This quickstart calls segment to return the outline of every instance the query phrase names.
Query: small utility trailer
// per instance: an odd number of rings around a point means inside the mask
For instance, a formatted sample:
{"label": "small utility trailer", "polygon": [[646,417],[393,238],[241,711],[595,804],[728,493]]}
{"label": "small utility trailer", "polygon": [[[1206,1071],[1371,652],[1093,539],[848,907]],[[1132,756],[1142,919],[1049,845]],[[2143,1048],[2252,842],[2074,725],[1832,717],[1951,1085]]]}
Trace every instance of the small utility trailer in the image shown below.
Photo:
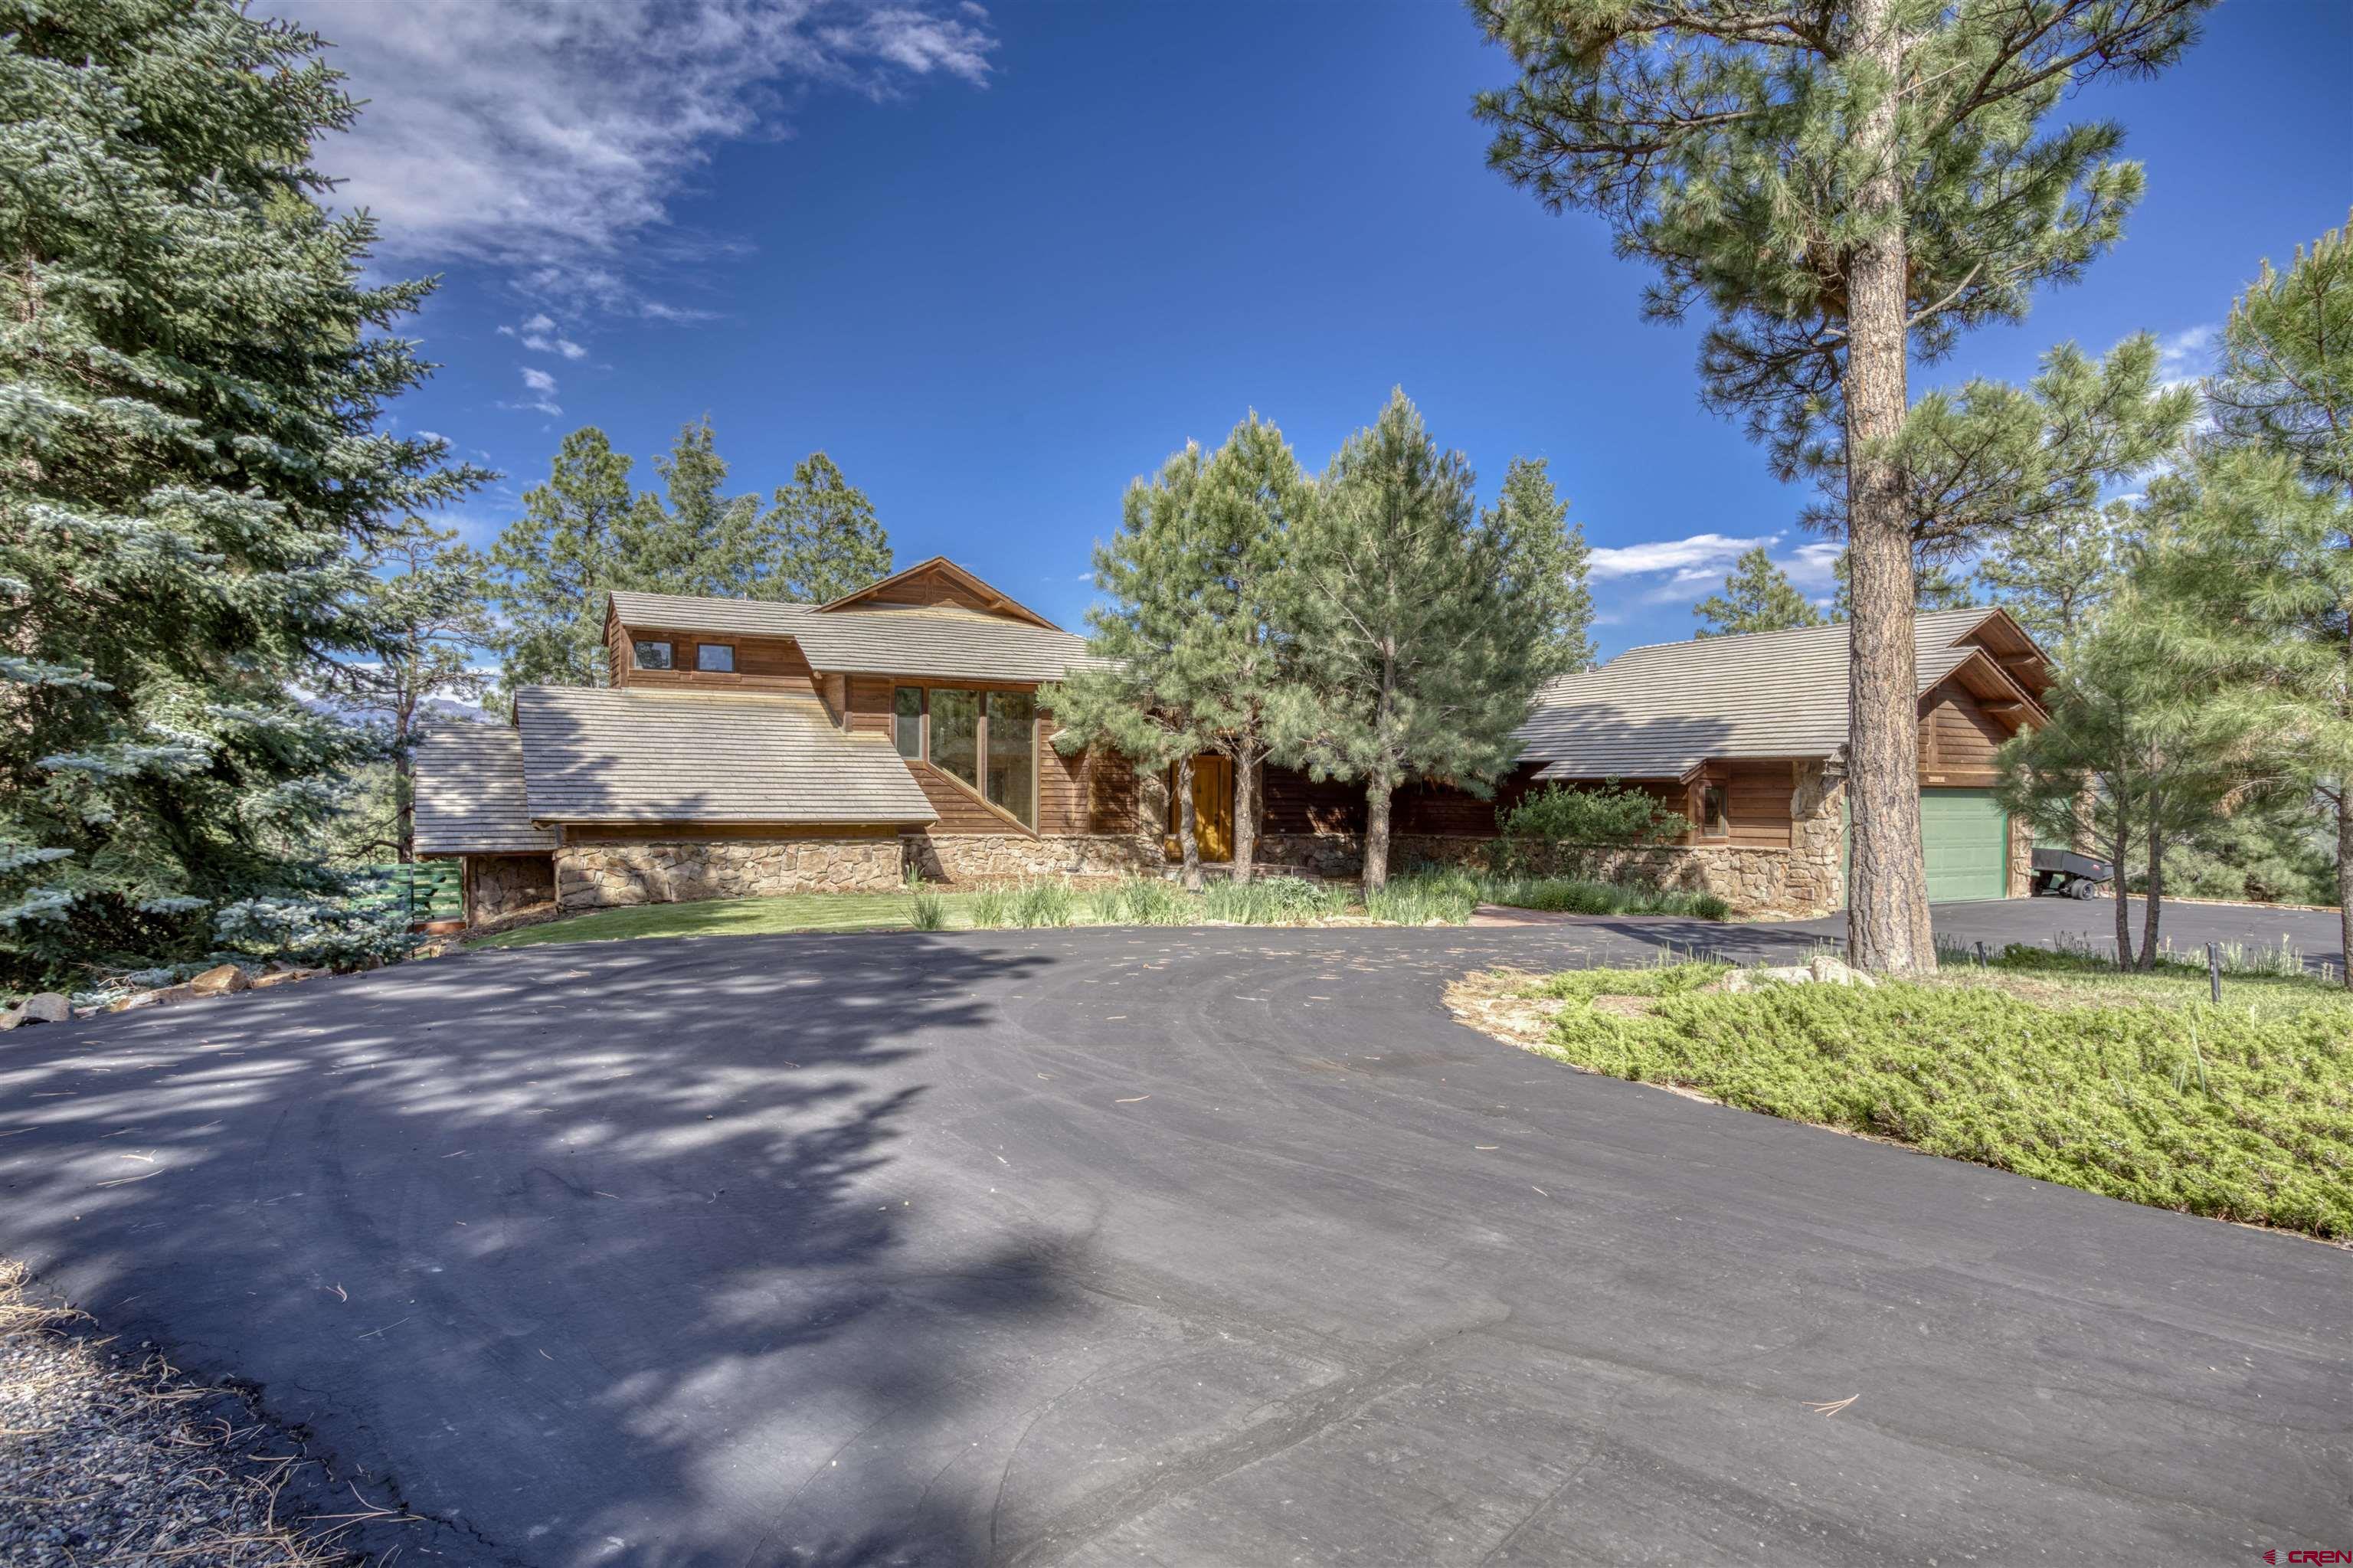
{"label": "small utility trailer", "polygon": [[2114,873],[2110,863],[2063,849],[2036,847],[2032,852],[2033,895],[2064,896],[2085,900],[2095,895],[2103,885],[2112,881]]}

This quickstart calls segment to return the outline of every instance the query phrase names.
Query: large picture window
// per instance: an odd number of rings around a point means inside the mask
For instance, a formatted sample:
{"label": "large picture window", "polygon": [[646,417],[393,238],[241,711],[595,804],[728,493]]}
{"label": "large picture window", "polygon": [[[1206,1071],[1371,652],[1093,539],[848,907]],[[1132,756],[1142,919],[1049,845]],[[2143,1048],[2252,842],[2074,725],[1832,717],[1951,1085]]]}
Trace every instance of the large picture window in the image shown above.
{"label": "large picture window", "polygon": [[930,761],[978,790],[981,787],[979,747],[980,698],[976,692],[950,689],[933,689],[930,699]]}
{"label": "large picture window", "polygon": [[1017,817],[1026,826],[1035,827],[1033,790],[1034,697],[1027,693],[990,693],[987,698],[987,760],[986,799]]}
{"label": "large picture window", "polygon": [[923,699],[922,687],[900,686],[893,691],[893,734],[896,749],[902,757],[919,759],[923,755]]}

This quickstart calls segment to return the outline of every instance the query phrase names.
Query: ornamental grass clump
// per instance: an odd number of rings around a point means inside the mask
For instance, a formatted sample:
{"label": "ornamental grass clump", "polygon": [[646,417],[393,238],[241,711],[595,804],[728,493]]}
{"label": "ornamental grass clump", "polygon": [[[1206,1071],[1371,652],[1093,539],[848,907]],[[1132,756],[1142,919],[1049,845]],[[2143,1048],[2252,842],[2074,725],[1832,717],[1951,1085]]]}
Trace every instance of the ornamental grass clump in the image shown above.
{"label": "ornamental grass clump", "polygon": [[1091,896],[1093,919],[1103,924],[1169,926],[1184,924],[1199,916],[1198,902],[1166,881],[1129,875],[1109,887],[1097,890]]}
{"label": "ornamental grass clump", "polygon": [[1242,924],[1282,924],[1309,919],[1335,911],[1340,903],[1326,888],[1300,877],[1282,876],[1244,883],[1226,882],[1209,884],[1202,896],[1202,913],[1209,919]]}
{"label": "ornamental grass clump", "polygon": [[2213,1005],[2168,991],[2128,1003],[2030,1000],[1987,983],[1883,983],[1876,988],[1770,983],[1739,993],[1710,991],[1719,968],[1687,964],[1648,971],[1579,970],[1542,982],[1535,993],[1587,1002],[1600,995],[1658,997],[1647,1012],[1570,1006],[1556,1018],[1547,1054],[1621,1078],[1690,1086],[1737,1107],[1862,1133],[2153,1206],[2292,1228],[2331,1238],[2353,1237],[2353,1005],[2316,988],[2285,1006]]}

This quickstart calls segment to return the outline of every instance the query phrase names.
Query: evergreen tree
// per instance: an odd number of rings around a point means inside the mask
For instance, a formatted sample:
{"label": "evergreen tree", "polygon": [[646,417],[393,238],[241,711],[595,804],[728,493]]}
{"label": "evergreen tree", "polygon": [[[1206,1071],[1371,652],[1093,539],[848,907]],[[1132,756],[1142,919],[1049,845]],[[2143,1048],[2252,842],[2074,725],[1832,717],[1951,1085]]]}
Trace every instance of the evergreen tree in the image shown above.
{"label": "evergreen tree", "polygon": [[[1967,607],[1976,602],[1966,579],[1955,576],[1944,563],[1915,559],[1913,579],[1914,607],[1915,613]],[[1830,620],[1845,620],[1852,619],[1850,563],[1847,555],[1842,551],[1833,564],[1834,589]]]}
{"label": "evergreen tree", "polygon": [[1277,428],[1251,414],[1232,431],[1202,472],[1196,535],[1176,580],[1198,590],[1188,617],[1180,612],[1176,683],[1202,721],[1211,748],[1231,758],[1234,767],[1233,874],[1247,882],[1254,871],[1261,771],[1272,748],[1271,715],[1295,670],[1291,641],[1297,583],[1290,569],[1291,539],[1314,503],[1313,486]]}
{"label": "evergreen tree", "polygon": [[454,499],[486,476],[447,462],[438,440],[397,438],[378,428],[384,407],[429,370],[393,328],[429,293],[429,282],[364,282],[374,228],[364,215],[330,219],[313,199],[329,183],[308,156],[356,115],[313,35],[219,0],[15,0],[0,7],[0,89],[10,134],[0,145],[0,985],[68,980],[116,962],[195,959],[225,939],[260,951],[295,940],[315,954],[375,939],[342,916],[346,885],[310,850],[334,802],[331,780],[367,754],[373,737],[299,700],[322,660],[378,657],[394,640],[357,560],[409,514]]}
{"label": "evergreen tree", "polygon": [[402,863],[415,860],[413,748],[418,725],[436,703],[479,698],[489,683],[477,660],[497,634],[489,609],[488,563],[457,540],[457,534],[411,516],[400,533],[373,546],[364,562],[369,573],[362,590],[374,600],[371,618],[385,633],[373,659],[327,662],[321,666],[320,690],[341,709],[385,726],[389,755],[388,819],[381,831],[382,845]]}
{"label": "evergreen tree", "polygon": [[1363,883],[1368,895],[1386,885],[1391,797],[1398,787],[1419,777],[1484,791],[1517,760],[1515,734],[1542,683],[1571,669],[1577,652],[1566,636],[1577,589],[1562,514],[1531,464],[1496,508],[1479,514],[1471,470],[1460,452],[1440,452],[1402,390],[1395,392],[1375,426],[1352,436],[1332,461],[1314,505],[1293,531],[1293,563],[1299,576],[1298,683],[1285,688],[1273,715],[1278,757],[1304,766],[1313,777],[1360,779],[1367,800]]}
{"label": "evergreen tree", "polygon": [[751,596],[824,604],[892,574],[893,560],[891,546],[865,493],[849,484],[831,459],[820,450],[797,463],[791,485],[777,488],[760,523],[761,535],[754,544],[754,559],[765,568],[765,579]]}
{"label": "evergreen tree", "polygon": [[1511,90],[1481,95],[1478,112],[1496,128],[1490,163],[1554,208],[1580,205],[1608,217],[1622,249],[1659,269],[1649,309],[1672,321],[1699,303],[1715,313],[1700,360],[1705,402],[1745,418],[1783,473],[1838,471],[1855,570],[1848,790],[1853,831],[1848,945],[1858,965],[1897,972],[1934,968],[1918,811],[1911,491],[1905,471],[1908,366],[1941,358],[1969,326],[2022,318],[2036,284],[2073,280],[2116,237],[2142,185],[2137,167],[2114,159],[2122,132],[2105,123],[2043,132],[2041,123],[2071,88],[2106,71],[2151,72],[2178,57],[2207,0],[2034,0],[1930,7],[1898,0],[1832,0],[1802,11],[1766,0],[1472,0],[1483,28],[1510,50],[1523,75]]}
{"label": "evergreen tree", "polygon": [[628,560],[641,526],[630,484],[631,459],[614,451],[603,431],[587,426],[564,438],[545,482],[525,493],[523,515],[501,533],[491,554],[500,577],[496,591],[502,615],[501,691],[508,698],[522,686],[534,684],[592,686],[606,683],[607,658],[604,639],[605,592],[612,587],[636,588],[635,565]]}
{"label": "evergreen tree", "polygon": [[2210,385],[2217,428],[2191,469],[2152,490],[2163,524],[2156,567],[2180,617],[2176,654],[2183,666],[2225,683],[2225,693],[2260,705],[2273,745],[2295,765],[2302,788],[2333,817],[2337,903],[2346,951],[2353,955],[2353,239],[2341,228],[2324,236],[2283,276],[2266,263],[2257,282],[2236,302],[2225,328],[2221,366]]}
{"label": "evergreen tree", "polygon": [[1130,758],[1147,775],[1176,769],[1171,811],[1176,822],[1186,886],[1198,889],[1201,879],[1193,788],[1195,758],[1217,740],[1217,724],[1198,704],[1199,690],[1187,668],[1194,645],[1189,641],[1209,565],[1202,493],[1205,461],[1197,442],[1168,458],[1155,480],[1133,482],[1124,497],[1121,530],[1094,551],[1094,581],[1110,604],[1089,611],[1092,662],[1039,693],[1039,705],[1051,711],[1057,722],[1056,747],[1068,754],[1090,746],[1105,746]]}
{"label": "evergreen tree", "polygon": [[2145,906],[2137,967],[2148,969],[2158,959],[2167,857],[2244,799],[2263,795],[2278,779],[2257,755],[2258,715],[2249,705],[2221,703],[2185,689],[2153,614],[2135,609],[2112,616],[2070,647],[2047,700],[2051,722],[2013,737],[2003,748],[2003,798],[2010,809],[2028,812],[2044,835],[2075,833],[2088,801],[2092,833],[2115,868],[2119,894],[2114,902],[2118,962],[2132,959],[2129,900],[2121,895],[2127,879],[2138,874]]}
{"label": "evergreen tree", "polygon": [[1496,507],[1488,515],[1488,528],[1501,533],[1525,532],[1535,537],[1560,536],[1558,570],[1562,585],[1556,604],[1556,621],[1545,634],[1556,646],[1566,673],[1591,669],[1598,654],[1590,634],[1595,613],[1589,578],[1589,549],[1580,523],[1567,523],[1568,503],[1557,496],[1550,479],[1546,460],[1515,458],[1510,461]]}
{"label": "evergreen tree", "polygon": [[2087,630],[2125,580],[2128,554],[2137,532],[2135,512],[2129,503],[2113,502],[2094,509],[2058,513],[2012,529],[1978,566],[1978,575],[1996,600],[2046,650],[2058,651]]}
{"label": "evergreen tree", "polygon": [[729,466],[717,452],[712,427],[706,418],[683,426],[670,452],[654,461],[663,490],[632,493],[632,459],[613,451],[604,433],[591,426],[574,432],[559,446],[548,482],[525,493],[525,514],[506,529],[492,551],[505,620],[501,692],[527,684],[600,685],[607,677],[606,594],[612,589],[822,603],[890,574],[892,548],[869,501],[821,451],[806,458],[764,511],[756,496],[726,494]]}
{"label": "evergreen tree", "polygon": [[1739,556],[1725,579],[1724,592],[1698,601],[1692,612],[1703,622],[1697,636],[1705,637],[1777,630],[1820,625],[1827,620],[1806,599],[1785,572],[1772,562],[1766,546],[1759,546]]}

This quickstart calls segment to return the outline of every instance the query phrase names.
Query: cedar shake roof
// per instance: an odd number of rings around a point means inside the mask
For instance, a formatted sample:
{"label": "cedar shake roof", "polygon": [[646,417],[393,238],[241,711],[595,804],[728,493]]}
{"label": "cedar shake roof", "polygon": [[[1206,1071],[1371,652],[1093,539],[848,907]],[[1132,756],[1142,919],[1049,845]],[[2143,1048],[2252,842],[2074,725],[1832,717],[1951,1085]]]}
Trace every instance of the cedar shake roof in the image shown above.
{"label": "cedar shake roof", "polygon": [[675,821],[818,824],[927,823],[937,816],[886,736],[842,733],[816,699],[784,695],[534,686],[517,692],[514,704],[529,812],[535,820],[571,822]]}
{"label": "cedar shake roof", "polygon": [[615,614],[623,626],[791,637],[816,672],[1016,682],[1052,682],[1090,662],[1084,638],[1053,628],[950,606],[832,609],[799,604],[614,590],[610,596]]}
{"label": "cedar shake roof", "polygon": [[533,825],[526,804],[521,736],[509,726],[450,721],[421,731],[414,752],[415,832],[417,853],[427,855],[512,853],[546,853],[554,848],[554,833]]}
{"label": "cedar shake roof", "polygon": [[[1681,779],[1712,758],[1823,758],[1841,753],[1848,736],[1849,626],[1841,623],[1778,631],[1715,637],[1631,649],[1592,671],[1560,678],[1540,692],[1535,709],[1520,731],[1523,761],[1541,763],[1538,779]],[[1985,651],[1968,640],[1981,630],[1998,633],[2004,646],[2033,647],[2001,611],[1980,607],[1922,613],[1914,621],[1918,688],[1922,694],[1957,673],[1989,694],[2034,701]]]}

